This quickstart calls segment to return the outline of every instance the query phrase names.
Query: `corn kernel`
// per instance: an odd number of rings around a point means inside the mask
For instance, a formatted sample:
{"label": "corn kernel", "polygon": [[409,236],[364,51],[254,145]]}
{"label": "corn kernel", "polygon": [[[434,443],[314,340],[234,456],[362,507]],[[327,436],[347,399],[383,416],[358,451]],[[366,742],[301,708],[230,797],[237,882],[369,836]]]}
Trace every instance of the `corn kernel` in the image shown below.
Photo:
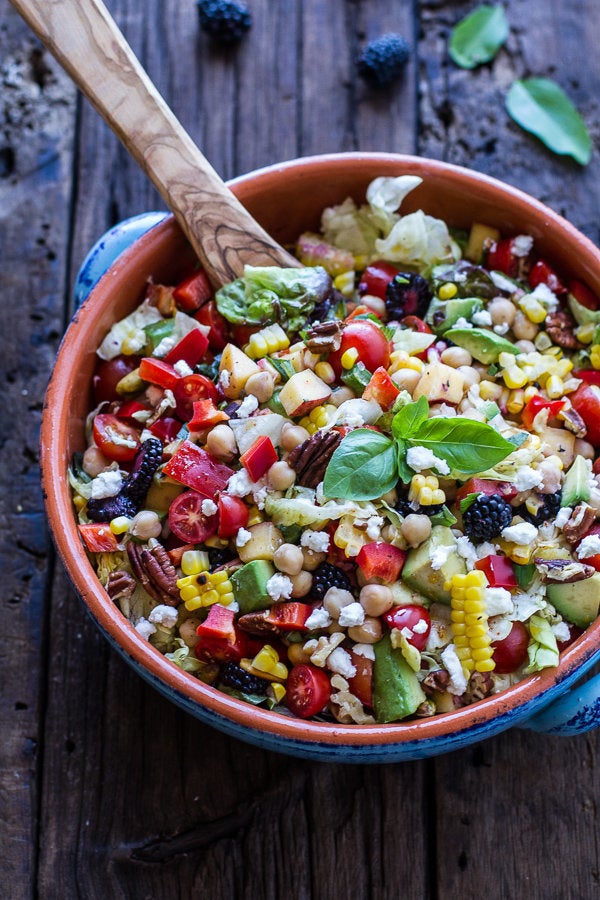
{"label": "corn kernel", "polygon": [[264,515],[262,511],[258,509],[257,505],[252,505],[249,511],[249,515],[247,525],[247,527],[257,524],[264,521]]}
{"label": "corn kernel", "polygon": [[507,404],[507,409],[510,414],[517,414],[523,410],[525,403],[523,389],[515,389],[510,392]]}
{"label": "corn kernel", "polygon": [[184,575],[189,576],[194,576],[209,569],[209,559],[208,555],[205,551],[189,550],[183,553],[181,560],[181,568]]}
{"label": "corn kernel", "polygon": [[518,389],[524,387],[528,380],[526,373],[514,365],[509,369],[505,369],[502,374],[503,379],[507,388],[512,389]]}
{"label": "corn kernel", "polygon": [[442,284],[438,290],[438,295],[439,299],[443,300],[447,300],[452,299],[458,293],[458,289],[455,283],[447,282]]}
{"label": "corn kernel", "polygon": [[486,660],[477,663],[476,667],[476,671],[481,672],[487,672],[495,670],[495,660],[491,657]]}
{"label": "corn kernel", "polygon": [[596,325],[593,322],[582,325],[575,329],[574,334],[577,340],[585,344],[592,343],[593,338]]}
{"label": "corn kernel", "polygon": [[316,375],[323,380],[326,384],[330,385],[335,383],[336,379],[335,373],[332,366],[327,362],[321,361],[316,364],[314,371]]}
{"label": "corn kernel", "polygon": [[536,324],[540,324],[545,321],[547,313],[546,307],[535,298],[530,295],[524,295],[518,303],[520,309],[531,322]]}
{"label": "corn kernel", "polygon": [[485,588],[487,580],[483,571],[475,570],[465,575],[456,574],[444,585],[451,595],[451,620],[456,652],[467,677],[473,670],[482,671],[491,671],[494,667],[491,648],[491,639],[488,631],[487,616],[485,609]]}
{"label": "corn kernel", "polygon": [[111,520],[109,526],[110,530],[113,534],[118,535],[128,532],[130,527],[131,521],[128,517],[124,516],[118,516]]}
{"label": "corn kernel", "polygon": [[313,422],[312,422],[308,416],[303,416],[305,417],[301,418],[299,423],[302,427],[306,429],[311,436],[318,430],[318,426]]}
{"label": "corn kernel", "polygon": [[590,352],[590,362],[594,369],[600,369],[600,345],[596,344],[591,347]]}
{"label": "corn kernel", "polygon": [[252,359],[257,359],[282,350],[286,350],[290,345],[289,337],[278,323],[274,323],[259,331],[250,336],[249,341],[243,351]]}
{"label": "corn kernel", "polygon": [[496,383],[488,380],[480,381],[479,389],[480,387],[480,397],[484,400],[495,400],[499,399],[502,393],[502,385]]}
{"label": "corn kernel", "polygon": [[86,506],[87,500],[79,495],[75,495],[73,498],[73,503],[77,512],[79,512]]}
{"label": "corn kernel", "polygon": [[342,293],[345,297],[350,298],[353,296],[355,284],[355,272],[351,269],[350,271],[344,272],[335,277],[333,283],[334,288]]}
{"label": "corn kernel", "polygon": [[535,346],[538,351],[544,351],[552,347],[552,342],[547,332],[543,331],[539,331],[535,337],[533,342]]}
{"label": "corn kernel", "polygon": [[545,389],[548,396],[551,400],[561,398],[564,392],[564,384],[562,379],[556,375],[551,375],[546,382]]}
{"label": "corn kernel", "polygon": [[524,403],[527,403],[533,396],[537,396],[539,394],[539,390],[533,385],[529,385],[523,389],[523,397]]}
{"label": "corn kernel", "polygon": [[359,356],[359,351],[355,348],[350,348],[344,352],[341,358],[341,364],[343,368],[348,370],[352,368],[358,360]]}
{"label": "corn kernel", "polygon": [[233,588],[225,570],[221,570],[214,573],[203,571],[185,576],[177,581],[177,585],[181,598],[185,604],[188,611],[192,611],[201,607],[209,606],[215,603],[220,603],[227,605],[234,600]]}

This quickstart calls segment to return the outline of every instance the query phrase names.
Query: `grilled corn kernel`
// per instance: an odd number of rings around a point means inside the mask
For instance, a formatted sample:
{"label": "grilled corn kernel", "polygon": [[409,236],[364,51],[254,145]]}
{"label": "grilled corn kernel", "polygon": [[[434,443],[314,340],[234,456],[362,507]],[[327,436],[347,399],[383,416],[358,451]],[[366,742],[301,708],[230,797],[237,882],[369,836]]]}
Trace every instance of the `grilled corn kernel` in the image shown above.
{"label": "grilled corn kernel", "polygon": [[528,380],[526,373],[514,364],[512,367],[504,370],[502,376],[506,387],[512,390],[524,387]]}
{"label": "grilled corn kernel", "polygon": [[591,347],[590,352],[590,361],[594,369],[600,369],[600,345],[596,344]]}
{"label": "grilled corn kernel", "polygon": [[481,399],[494,401],[500,398],[502,391],[502,385],[488,380],[480,381],[479,389],[480,387],[480,395]]}
{"label": "grilled corn kernel", "polygon": [[353,296],[355,284],[355,272],[352,270],[337,275],[334,279],[333,284],[334,288],[342,293],[345,297],[350,298]]}
{"label": "grilled corn kernel", "polygon": [[359,351],[355,348],[350,348],[344,352],[341,358],[341,364],[343,368],[348,370],[352,368],[358,360],[359,356]]}
{"label": "grilled corn kernel", "polygon": [[451,595],[451,621],[457,655],[467,676],[473,671],[491,671],[495,666],[492,658],[491,639],[488,629],[485,596],[485,589],[487,582],[484,572],[476,570],[465,575],[455,574],[446,585]]}
{"label": "grilled corn kernel", "polygon": [[249,515],[247,524],[246,528],[264,521],[264,514],[256,505],[252,505],[249,511]]}
{"label": "grilled corn kernel", "polygon": [[564,395],[564,382],[558,375],[551,375],[547,380],[545,386],[545,390],[550,400],[558,399]]}
{"label": "grilled corn kernel", "polygon": [[228,606],[234,599],[233,588],[225,570],[221,570],[214,573],[203,571],[185,576],[177,581],[177,587],[188,611],[192,611],[202,607],[209,606],[217,602]]}
{"label": "grilled corn kernel", "polygon": [[337,547],[344,550],[347,557],[352,557],[357,556],[361,549],[365,544],[370,542],[370,539],[365,532],[355,527],[354,522],[354,516],[342,516],[334,535],[334,542]]}
{"label": "grilled corn kernel", "polygon": [[287,349],[290,345],[289,338],[279,324],[274,323],[250,336],[249,341],[243,351],[252,359],[256,359]]}
{"label": "grilled corn kernel", "polygon": [[548,334],[544,331],[540,331],[534,338],[534,345],[538,351],[542,352],[548,349],[552,346],[552,341]]}
{"label": "grilled corn kernel", "polygon": [[507,409],[509,413],[514,414],[521,412],[525,404],[524,395],[524,391],[521,389],[515,389],[510,392],[507,404]]}
{"label": "grilled corn kernel", "polygon": [[539,394],[539,390],[533,385],[529,385],[523,389],[523,397],[524,403],[527,403],[533,396],[537,396]]}
{"label": "grilled corn kernel", "polygon": [[438,290],[438,295],[439,299],[443,300],[447,300],[452,299],[458,293],[458,289],[455,283],[447,282],[442,284]]}
{"label": "grilled corn kernel", "polygon": [[118,535],[128,532],[130,527],[131,521],[128,517],[124,516],[118,516],[111,520],[109,526],[110,530],[113,534]]}
{"label": "grilled corn kernel", "polygon": [[417,501],[421,506],[436,505],[445,502],[445,496],[444,491],[439,488],[439,482],[437,477],[433,476],[425,476],[418,474],[412,477],[409,493],[409,501]]}
{"label": "grilled corn kernel", "polygon": [[591,343],[593,339],[595,328],[596,327],[594,323],[587,323],[576,328],[574,332],[576,339],[582,343],[587,344]]}
{"label": "grilled corn kernel", "polygon": [[518,305],[521,310],[530,321],[535,324],[540,324],[545,321],[547,313],[546,307],[535,298],[530,295],[525,295],[519,300]]}
{"label": "grilled corn kernel", "polygon": [[391,375],[403,369],[410,369],[418,372],[422,371],[425,365],[423,361],[414,356],[409,355],[406,351],[397,350],[392,352],[390,356],[390,365],[387,372]]}
{"label": "grilled corn kernel", "polygon": [[316,364],[314,371],[316,375],[323,380],[326,384],[330,385],[335,383],[336,379],[335,373],[332,366],[327,362],[321,361]]}
{"label": "grilled corn kernel", "polygon": [[199,574],[209,569],[209,556],[205,551],[189,550],[183,553],[181,560],[181,567],[182,571],[185,576],[191,576]]}

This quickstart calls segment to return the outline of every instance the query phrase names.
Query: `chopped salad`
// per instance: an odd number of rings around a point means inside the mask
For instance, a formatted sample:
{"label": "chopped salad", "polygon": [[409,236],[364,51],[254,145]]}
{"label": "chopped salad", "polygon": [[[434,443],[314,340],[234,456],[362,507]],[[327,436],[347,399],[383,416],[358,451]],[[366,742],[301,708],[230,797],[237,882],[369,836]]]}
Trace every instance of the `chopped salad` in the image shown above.
{"label": "chopped salad", "polygon": [[479,701],[559,661],[559,654],[599,616],[600,583],[600,301],[582,281],[566,281],[526,234],[502,235],[490,224],[476,222],[464,233],[421,211],[400,213],[403,200],[421,181],[419,177],[375,178],[360,206],[351,199],[323,211],[320,231],[298,236],[296,269],[246,267],[244,276],[214,293],[203,270],[196,270],[177,285],[149,284],[139,308],[113,326],[100,345],[93,384],[95,407],[88,415],[85,452],[74,455],[69,474],[80,534],[106,592],[141,636],[192,677],[250,703],[304,718],[362,724],[428,717]]}

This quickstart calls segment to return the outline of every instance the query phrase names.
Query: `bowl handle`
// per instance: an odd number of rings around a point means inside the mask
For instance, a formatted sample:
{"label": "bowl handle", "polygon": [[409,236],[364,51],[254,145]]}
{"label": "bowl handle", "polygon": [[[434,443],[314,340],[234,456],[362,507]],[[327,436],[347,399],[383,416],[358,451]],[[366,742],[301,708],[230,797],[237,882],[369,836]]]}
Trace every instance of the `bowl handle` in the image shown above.
{"label": "bowl handle", "polygon": [[600,726],[600,673],[586,681],[577,683],[566,691],[556,700],[541,712],[521,723],[519,727],[539,732],[543,732],[565,736],[570,736],[583,733]]}
{"label": "bowl handle", "polygon": [[74,301],[77,310],[106,271],[129,246],[146,232],[166,218],[168,213],[159,211],[144,213],[127,219],[114,226],[99,238],[87,254],[79,270],[74,287]]}

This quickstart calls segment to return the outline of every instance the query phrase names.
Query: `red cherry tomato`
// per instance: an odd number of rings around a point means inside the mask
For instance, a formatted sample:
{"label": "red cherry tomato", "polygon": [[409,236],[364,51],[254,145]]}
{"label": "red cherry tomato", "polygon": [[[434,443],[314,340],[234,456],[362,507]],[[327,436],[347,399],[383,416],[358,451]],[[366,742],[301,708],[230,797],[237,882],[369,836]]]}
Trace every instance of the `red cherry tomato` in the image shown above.
{"label": "red cherry tomato", "polygon": [[165,445],[174,441],[182,427],[181,422],[173,417],[162,417],[148,427],[153,435],[161,440]]}
{"label": "red cherry tomato", "polygon": [[380,299],[385,300],[387,286],[399,271],[398,267],[388,262],[379,260],[372,263],[365,269],[362,275],[358,290],[361,296],[367,294],[379,297]]}
{"label": "red cherry tomato", "polygon": [[545,261],[540,259],[532,267],[528,275],[528,282],[530,287],[534,289],[541,283],[545,284],[556,294],[563,294],[566,290],[566,288],[552,268]]}
{"label": "red cherry tomato", "polygon": [[572,280],[568,286],[569,291],[579,304],[590,310],[595,311],[600,307],[600,298],[594,293],[590,289],[585,283],[577,280]]}
{"label": "red cherry tomato", "polygon": [[92,380],[95,400],[96,405],[105,401],[109,402],[119,398],[116,388],[117,383],[124,377],[139,366],[140,360],[138,356],[129,356],[119,355],[110,360],[103,360],[97,366]]}
{"label": "red cherry tomato", "polygon": [[419,333],[433,334],[432,330],[426,322],[420,318],[414,315],[410,315],[400,319],[400,325]]}
{"label": "red cherry tomato", "polygon": [[206,377],[199,374],[192,374],[180,378],[173,388],[173,392],[176,402],[176,411],[178,416],[185,422],[189,421],[193,415],[193,405],[195,401],[209,399],[216,403],[217,399],[217,390],[215,384]]}
{"label": "red cherry tomato", "polygon": [[286,702],[289,709],[293,714],[301,718],[308,718],[322,711],[329,700],[331,693],[331,687],[329,679],[324,670],[308,664],[302,664],[293,667],[286,682]]}
{"label": "red cherry tomato", "polygon": [[198,321],[205,325],[209,326],[210,330],[208,336],[211,349],[217,352],[223,350],[226,345],[228,338],[228,325],[227,321],[218,311],[214,300],[211,300],[202,306],[194,316]]}
{"label": "red cherry tomato", "polygon": [[339,350],[329,354],[328,360],[338,377],[342,370],[341,358],[348,349],[356,349],[359,355],[358,360],[362,362],[369,371],[373,372],[380,367],[387,369],[390,358],[389,342],[380,327],[370,320],[353,320],[345,325]]}
{"label": "red cherry tomato", "polygon": [[600,387],[593,385],[581,384],[574,393],[569,396],[573,407],[576,411],[583,419],[587,429],[586,439],[596,447],[600,446]]}
{"label": "red cherry tomato", "polygon": [[[586,557],[581,560],[584,563],[593,567],[596,571],[600,571],[600,554],[594,554],[594,555]],[[577,543],[576,547],[578,547],[581,542],[585,537],[596,536],[600,535],[600,525],[595,525],[590,528],[581,538]]]}
{"label": "red cherry tomato", "polygon": [[470,494],[475,493],[481,493],[488,495],[498,494],[505,500],[510,501],[518,492],[512,483],[504,482],[500,482],[477,478],[470,478],[457,492],[455,498],[456,505]]}
{"label": "red cherry tomato", "polygon": [[171,530],[179,539],[189,543],[201,543],[216,533],[218,521],[218,514],[206,515],[202,510],[202,505],[207,499],[192,489],[181,494],[173,500],[169,508],[168,519]]}
{"label": "red cherry tomato", "polygon": [[579,637],[583,634],[585,629],[571,624],[572,625],[568,625],[569,631],[569,638],[564,641],[557,640],[557,645],[558,649],[561,653],[565,650]]}
{"label": "red cherry tomato", "polygon": [[189,441],[184,441],[179,447],[177,451],[164,467],[164,474],[189,487],[201,494],[204,498],[214,499],[217,492],[225,490],[229,478],[234,474],[232,469],[219,462],[202,448]]}
{"label": "red cherry tomato", "polygon": [[114,414],[96,414],[93,425],[93,435],[96,445],[107,458],[120,462],[124,462],[133,460],[140,445],[140,439],[141,429],[124,419],[120,419]]}
{"label": "red cherry tomato", "polygon": [[517,670],[527,660],[527,648],[529,641],[529,635],[524,624],[516,620],[506,638],[492,642],[493,656],[495,667],[494,671],[498,674],[510,674]]}
{"label": "red cherry tomato", "polygon": [[248,521],[249,514],[249,510],[245,503],[239,498],[226,493],[220,493],[218,500],[218,513],[219,517],[218,536],[221,538],[229,538],[236,534],[240,529],[245,527]]}
{"label": "red cherry tomato", "polygon": [[[412,636],[407,636],[407,641],[418,650],[421,651],[425,648],[431,628],[431,620],[428,611],[423,607],[416,605],[410,605],[402,607],[394,607],[382,616],[390,628],[395,628],[401,631],[405,628],[412,632]],[[417,629],[415,632],[415,625]]]}
{"label": "red cherry tomato", "polygon": [[373,673],[374,665],[373,661],[350,650],[352,664],[356,669],[356,674],[348,679],[349,688],[351,693],[358,698],[365,707],[371,709],[373,704]]}

